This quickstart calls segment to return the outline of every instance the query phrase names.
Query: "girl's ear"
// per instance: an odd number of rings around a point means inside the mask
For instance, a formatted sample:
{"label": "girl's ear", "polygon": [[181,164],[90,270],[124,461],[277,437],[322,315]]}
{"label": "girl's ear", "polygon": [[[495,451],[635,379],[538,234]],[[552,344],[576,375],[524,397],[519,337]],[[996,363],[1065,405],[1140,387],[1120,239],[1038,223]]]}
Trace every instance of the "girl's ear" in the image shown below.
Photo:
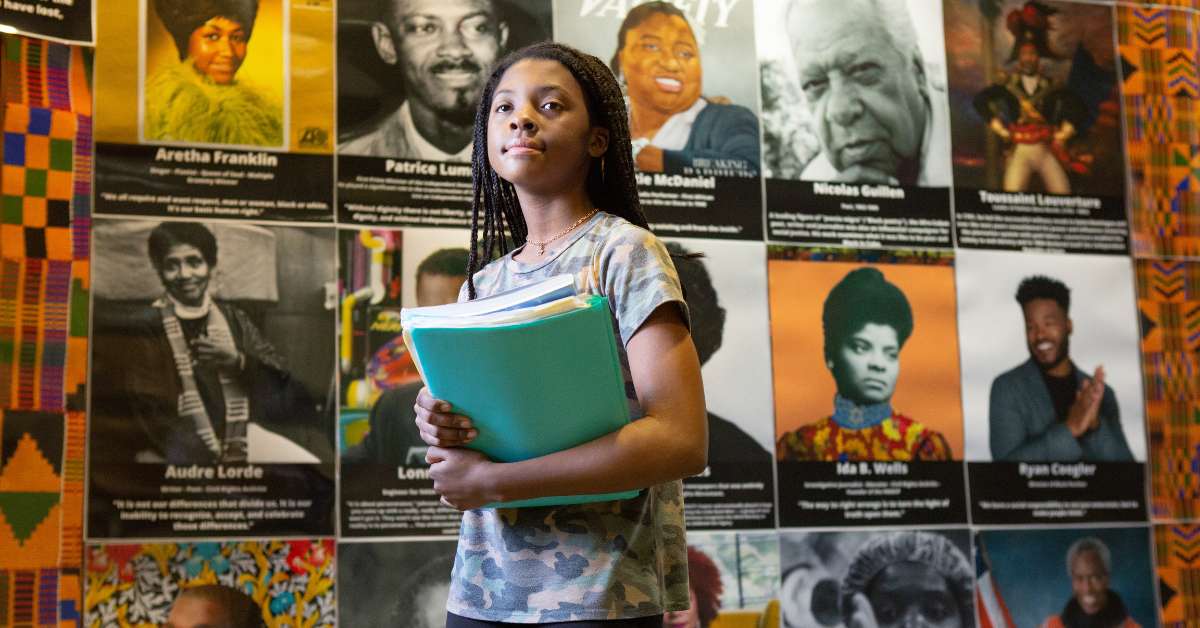
{"label": "girl's ear", "polygon": [[601,126],[592,126],[589,142],[589,154],[594,158],[599,157],[605,153],[608,147],[610,136],[609,130]]}

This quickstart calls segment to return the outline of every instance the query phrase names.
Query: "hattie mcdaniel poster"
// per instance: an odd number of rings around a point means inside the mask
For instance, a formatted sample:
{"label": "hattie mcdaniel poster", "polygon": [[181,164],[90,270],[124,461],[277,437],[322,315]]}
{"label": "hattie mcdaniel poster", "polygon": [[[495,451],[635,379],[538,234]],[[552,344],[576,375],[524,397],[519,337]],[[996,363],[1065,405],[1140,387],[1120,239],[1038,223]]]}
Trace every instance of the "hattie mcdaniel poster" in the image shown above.
{"label": "hattie mcdaniel poster", "polygon": [[96,59],[96,213],[203,219],[219,218],[331,222],[333,218],[333,6],[329,0],[300,3],[271,0],[107,0],[97,8],[98,45],[105,53]]}
{"label": "hattie mcdaniel poster", "polygon": [[688,3],[638,2],[630,0],[554,0],[554,38],[608,62],[625,93],[641,201],[651,227],[661,236],[762,240],[760,138],[755,67],[754,4],[751,0],[714,0]]}

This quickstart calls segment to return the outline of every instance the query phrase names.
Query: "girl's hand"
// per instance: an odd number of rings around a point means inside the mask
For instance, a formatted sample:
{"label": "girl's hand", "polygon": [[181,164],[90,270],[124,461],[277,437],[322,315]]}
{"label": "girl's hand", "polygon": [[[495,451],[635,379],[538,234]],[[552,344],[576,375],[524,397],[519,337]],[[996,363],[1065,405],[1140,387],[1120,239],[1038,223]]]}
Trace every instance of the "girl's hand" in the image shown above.
{"label": "girl's hand", "polygon": [[497,464],[488,460],[485,455],[477,451],[458,448],[445,448],[434,446],[429,448],[425,461],[430,464],[430,475],[434,481],[434,491],[441,496],[441,503],[457,510],[462,511],[483,507],[491,503],[502,501],[490,488],[490,468]]}
{"label": "girl's hand", "polygon": [[425,443],[435,447],[456,447],[466,444],[478,436],[478,431],[472,428],[470,419],[462,415],[451,413],[451,404],[434,398],[430,395],[428,389],[423,387],[419,393],[414,408],[416,415],[415,422]]}

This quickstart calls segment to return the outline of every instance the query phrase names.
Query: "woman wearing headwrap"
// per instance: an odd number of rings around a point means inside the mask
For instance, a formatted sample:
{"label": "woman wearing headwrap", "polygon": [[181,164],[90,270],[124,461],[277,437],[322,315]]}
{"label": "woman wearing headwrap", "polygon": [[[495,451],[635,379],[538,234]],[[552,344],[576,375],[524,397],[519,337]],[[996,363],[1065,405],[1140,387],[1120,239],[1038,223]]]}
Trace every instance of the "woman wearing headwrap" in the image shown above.
{"label": "woman wearing headwrap", "polygon": [[927,532],[904,531],[883,534],[868,541],[859,549],[840,586],[840,611],[846,628],[902,628],[916,626],[931,628],[965,628],[973,625],[973,572],[964,554],[944,536]]}
{"label": "woman wearing headwrap", "polygon": [[160,68],[147,77],[145,89],[146,105],[145,135],[147,139],[266,146],[280,146],[283,142],[282,106],[235,79],[246,55],[258,10],[258,0],[154,0],[154,10],[174,40],[180,62]]}
{"label": "woman wearing headwrap", "polygon": [[899,353],[913,330],[913,314],[907,299],[899,288],[886,280],[878,269],[865,267],[849,272],[829,293],[823,308],[824,352],[827,365],[837,384],[833,415],[783,435],[777,443],[777,460],[853,461],[948,460],[952,457],[950,446],[941,434],[893,410],[890,402],[899,373]]}

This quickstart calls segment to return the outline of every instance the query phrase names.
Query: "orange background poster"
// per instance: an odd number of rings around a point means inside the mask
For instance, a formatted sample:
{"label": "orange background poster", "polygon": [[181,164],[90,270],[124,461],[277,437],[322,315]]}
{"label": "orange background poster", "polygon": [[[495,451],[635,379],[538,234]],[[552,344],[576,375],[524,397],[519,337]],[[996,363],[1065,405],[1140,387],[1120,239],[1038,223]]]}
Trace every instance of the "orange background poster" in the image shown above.
{"label": "orange background poster", "polygon": [[[768,262],[768,274],[776,415],[776,437],[832,414],[836,384],[825,363],[821,314],[825,299],[834,285],[853,269],[873,264],[862,263],[773,259]],[[963,435],[953,267],[910,264],[874,264],[888,280],[903,291],[913,309],[914,331],[900,352],[900,372],[891,402],[894,410],[942,433],[950,445],[956,460],[963,459]]]}

